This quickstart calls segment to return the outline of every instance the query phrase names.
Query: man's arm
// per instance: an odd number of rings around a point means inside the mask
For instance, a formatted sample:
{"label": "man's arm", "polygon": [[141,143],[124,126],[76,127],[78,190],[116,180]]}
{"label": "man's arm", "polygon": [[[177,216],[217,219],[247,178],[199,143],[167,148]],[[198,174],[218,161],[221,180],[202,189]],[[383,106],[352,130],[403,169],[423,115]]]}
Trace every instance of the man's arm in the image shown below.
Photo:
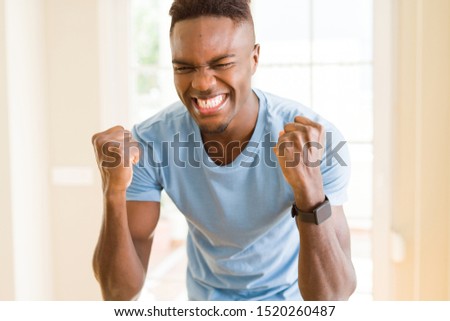
{"label": "man's arm", "polygon": [[153,238],[153,233],[158,221],[160,202],[125,202],[125,196],[113,195],[106,195],[104,199],[105,205],[103,221],[99,238],[94,254],[93,261],[94,273],[101,287],[103,298],[107,300],[133,300],[137,298],[144,284]]}
{"label": "man's arm", "polygon": [[301,249],[299,253],[298,274],[298,282],[300,290],[304,300],[347,300],[354,291],[356,286],[356,277],[351,260],[350,245],[350,236],[348,227],[342,206],[333,206],[331,217],[320,225],[309,223],[301,222],[298,216],[296,218],[297,225],[300,235],[300,239]]}
{"label": "man's arm", "polygon": [[[297,215],[296,221],[300,237],[300,247],[298,271],[298,280],[300,292],[305,300],[347,300],[354,291],[356,286],[356,278],[351,259],[350,236],[348,227],[342,206],[333,206],[331,217],[319,225],[307,222],[302,222]],[[280,134],[278,143],[274,150],[286,180],[292,188],[294,193],[296,206],[303,212],[310,212],[325,200],[322,177],[320,167],[315,162],[322,159],[323,151],[315,143],[323,143],[324,130],[321,125],[303,117],[297,116],[294,122],[287,124]]]}
{"label": "man's arm", "polygon": [[[102,226],[98,242],[94,253],[93,262],[94,273],[101,287],[104,300],[129,300],[136,299],[141,290],[144,283],[153,238],[153,234],[159,218],[160,202],[126,202],[126,189],[130,185],[133,173],[131,164],[124,164],[124,135],[131,135],[121,127],[118,126],[93,136],[92,140],[96,154],[97,161],[102,177],[104,209]],[[130,158],[135,165],[139,161],[139,155],[137,150],[130,150]]]}

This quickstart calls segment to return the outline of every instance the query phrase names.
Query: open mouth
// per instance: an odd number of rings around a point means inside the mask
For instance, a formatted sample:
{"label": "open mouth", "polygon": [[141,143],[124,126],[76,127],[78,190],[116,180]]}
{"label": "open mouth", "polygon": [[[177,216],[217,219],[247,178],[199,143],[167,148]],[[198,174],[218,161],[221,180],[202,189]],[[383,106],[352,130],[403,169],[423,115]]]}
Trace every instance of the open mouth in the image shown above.
{"label": "open mouth", "polygon": [[219,95],[207,98],[197,98],[193,97],[192,100],[197,110],[202,114],[212,114],[217,112],[221,110],[224,106],[228,99],[226,98],[228,98],[226,94],[221,94]]}

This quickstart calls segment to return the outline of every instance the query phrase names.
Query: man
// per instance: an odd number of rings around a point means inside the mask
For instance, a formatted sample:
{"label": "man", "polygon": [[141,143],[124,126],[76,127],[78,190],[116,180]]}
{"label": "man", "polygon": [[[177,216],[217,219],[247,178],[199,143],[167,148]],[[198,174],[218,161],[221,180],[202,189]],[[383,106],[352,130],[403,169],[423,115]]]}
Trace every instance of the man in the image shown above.
{"label": "man", "polygon": [[[351,259],[349,232],[342,205],[345,200],[349,173],[347,147],[337,146],[343,138],[334,126],[304,106],[252,88],[251,79],[258,66],[260,46],[256,43],[248,0],[174,0],[170,12],[172,19],[170,37],[175,86],[181,101],[170,106],[166,110],[134,127],[131,138],[139,143],[140,150],[126,147],[123,139],[131,133],[118,126],[92,136],[103,183],[104,201],[104,220],[94,258],[94,269],[105,300],[129,300],[137,297],[144,283],[155,228],[158,222],[161,190],[165,190],[186,218],[189,229],[187,241],[188,260],[187,279],[189,300],[346,300],[354,292],[356,281]],[[132,167],[127,165],[127,152],[131,153]],[[111,166],[110,155],[116,155],[116,162]],[[337,149],[341,155],[330,158]]]}

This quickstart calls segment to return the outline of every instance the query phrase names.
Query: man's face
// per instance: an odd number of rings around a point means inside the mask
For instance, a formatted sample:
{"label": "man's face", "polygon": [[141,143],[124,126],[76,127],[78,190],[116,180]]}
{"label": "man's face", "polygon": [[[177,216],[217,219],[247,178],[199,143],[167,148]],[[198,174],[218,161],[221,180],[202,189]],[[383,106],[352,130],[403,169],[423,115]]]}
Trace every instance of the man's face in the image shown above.
{"label": "man's face", "polygon": [[259,46],[255,46],[252,26],[248,23],[238,24],[226,17],[214,17],[204,16],[198,18],[180,21],[175,24],[170,38],[171,44],[175,87],[180,98],[204,134],[220,134],[231,127],[238,128],[246,119],[238,116],[246,116],[245,108],[249,101],[252,94],[251,85],[251,78],[256,70],[259,52]]}

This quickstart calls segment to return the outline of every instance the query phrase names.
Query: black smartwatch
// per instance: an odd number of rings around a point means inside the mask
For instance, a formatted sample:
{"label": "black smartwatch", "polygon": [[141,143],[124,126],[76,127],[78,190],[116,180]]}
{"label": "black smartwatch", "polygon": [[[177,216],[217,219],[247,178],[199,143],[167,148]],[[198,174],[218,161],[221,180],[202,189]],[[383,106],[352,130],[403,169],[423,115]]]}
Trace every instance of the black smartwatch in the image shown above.
{"label": "black smartwatch", "polygon": [[328,219],[331,215],[331,206],[328,198],[325,194],[325,201],[320,204],[311,212],[303,212],[296,207],[295,202],[292,207],[291,212],[292,217],[298,216],[302,222],[314,223],[318,225]]}

